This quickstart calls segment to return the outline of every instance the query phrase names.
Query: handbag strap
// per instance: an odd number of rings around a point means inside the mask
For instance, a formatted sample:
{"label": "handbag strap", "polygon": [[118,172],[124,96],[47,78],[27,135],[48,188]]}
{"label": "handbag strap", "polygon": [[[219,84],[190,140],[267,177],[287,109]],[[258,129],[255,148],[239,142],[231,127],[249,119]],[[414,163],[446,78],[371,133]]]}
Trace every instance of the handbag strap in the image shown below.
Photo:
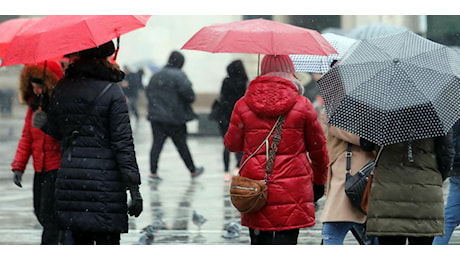
{"label": "handbag strap", "polygon": [[[276,129],[276,132],[273,138],[273,141],[271,146],[269,150],[273,153],[274,152],[273,158],[276,154],[276,152],[280,139],[281,141],[281,133],[282,127],[284,123],[286,115],[282,115],[277,118],[277,120],[272,128],[266,137],[252,154],[248,156],[245,160],[241,165],[239,171],[241,171],[241,170],[251,157],[253,157],[261,148],[264,144],[268,144],[268,139]],[[268,150],[267,153],[267,162],[265,171],[266,170],[267,170],[267,166],[268,166],[271,173],[271,167],[273,166],[274,158],[273,159],[270,167],[268,162],[270,157],[270,153]],[[264,178],[266,180],[268,176],[267,171]]]}
{"label": "handbag strap", "polygon": [[273,137],[271,146],[269,150],[269,155],[267,159],[266,168],[265,167],[266,176],[271,173],[276,155],[277,150],[280,140],[281,142],[281,137],[282,127],[283,127],[286,115],[284,115],[286,114],[282,115],[280,119],[275,126],[276,126],[275,131]]}
{"label": "handbag strap", "polygon": [[[346,172],[347,174],[351,174],[350,170],[351,168],[351,158],[352,154],[351,147],[352,149],[352,144],[348,142],[347,145],[347,151],[345,155],[346,157]],[[379,158],[384,147],[385,146],[381,146],[376,156],[374,165],[376,166]]]}

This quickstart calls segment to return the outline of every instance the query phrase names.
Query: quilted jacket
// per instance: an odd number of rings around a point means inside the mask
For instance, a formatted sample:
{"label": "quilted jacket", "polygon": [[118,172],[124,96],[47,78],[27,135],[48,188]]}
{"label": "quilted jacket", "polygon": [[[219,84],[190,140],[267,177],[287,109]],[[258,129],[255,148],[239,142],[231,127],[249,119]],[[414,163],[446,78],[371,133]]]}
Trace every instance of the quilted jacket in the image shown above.
{"label": "quilted jacket", "polygon": [[[367,234],[378,236],[439,236],[444,234],[444,214],[443,183],[442,176],[437,158],[436,147],[441,138],[428,138],[412,141],[412,148],[413,162],[409,161],[408,144],[404,143],[394,144],[384,147],[375,169],[370,196],[367,224]],[[448,152],[446,161],[451,161],[453,153]],[[446,147],[445,151],[451,151],[452,147]]]}
{"label": "quilted jacket", "polygon": [[21,137],[19,141],[14,159],[11,165],[12,170],[19,170],[24,172],[28,163],[30,156],[33,158],[33,167],[36,172],[45,172],[58,169],[60,164],[61,155],[59,142],[58,142],[38,128],[33,127],[31,122],[33,111],[31,107],[28,107]]}
{"label": "quilted jacket", "polygon": [[[241,213],[241,224],[254,229],[268,231],[278,231],[313,226],[315,222],[315,211],[312,184],[325,185],[329,161],[324,133],[318,120],[316,111],[308,99],[300,95],[296,86],[289,80],[278,77],[265,77],[261,76],[253,80],[249,85],[245,96],[236,103],[232,114],[229,128],[224,138],[224,145],[232,152],[244,152],[242,163],[251,155],[267,136],[279,115],[287,114],[272,171],[268,178],[268,203],[261,211],[254,213]],[[241,169],[239,175],[259,180],[264,179],[266,159],[266,148],[264,145]],[[268,141],[272,143],[272,137]]]}
{"label": "quilted jacket", "polygon": [[[58,171],[56,183],[56,196],[58,215],[63,228],[89,232],[105,232],[124,233],[128,232],[127,195],[126,189],[129,185],[140,185],[140,175],[135,155],[131,126],[126,100],[121,88],[116,82],[120,82],[124,75],[121,71],[109,68],[95,62],[76,66],[71,65],[66,71],[66,76],[56,85],[50,104],[50,109],[48,125],[43,129],[57,139],[61,141],[63,149],[61,167]],[[91,112],[87,113],[89,105],[108,84],[113,84],[96,102]],[[69,139],[73,131],[79,132],[73,138]]]}

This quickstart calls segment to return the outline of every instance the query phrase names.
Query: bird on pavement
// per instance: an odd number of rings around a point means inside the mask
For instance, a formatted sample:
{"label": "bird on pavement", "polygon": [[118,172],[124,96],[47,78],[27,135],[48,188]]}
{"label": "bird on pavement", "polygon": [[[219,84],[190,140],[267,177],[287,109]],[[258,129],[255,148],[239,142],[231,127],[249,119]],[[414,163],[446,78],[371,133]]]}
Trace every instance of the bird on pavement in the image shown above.
{"label": "bird on pavement", "polygon": [[141,230],[142,235],[139,239],[138,242],[134,243],[137,245],[149,245],[153,244],[155,236],[156,231],[154,227],[151,225],[149,225],[147,226]]}
{"label": "bird on pavement", "polygon": [[231,239],[239,237],[239,233],[241,229],[241,225],[238,223],[234,221],[232,222],[230,222],[226,227],[226,234],[225,232],[222,236],[227,239]]}
{"label": "bird on pavement", "polygon": [[200,214],[199,214],[194,210],[193,209],[192,221],[194,224],[198,226],[199,230],[200,230],[202,225],[208,220]]}

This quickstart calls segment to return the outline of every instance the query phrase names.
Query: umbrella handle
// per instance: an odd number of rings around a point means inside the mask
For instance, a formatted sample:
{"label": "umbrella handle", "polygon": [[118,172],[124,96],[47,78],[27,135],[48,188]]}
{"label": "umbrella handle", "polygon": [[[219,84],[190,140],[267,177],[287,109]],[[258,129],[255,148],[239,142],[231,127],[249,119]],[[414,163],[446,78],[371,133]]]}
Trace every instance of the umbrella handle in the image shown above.
{"label": "umbrella handle", "polygon": [[117,37],[117,45],[114,56],[113,60],[115,61],[117,57],[119,49],[120,41],[120,37]]}
{"label": "umbrella handle", "polygon": [[258,74],[260,74],[260,70],[259,72],[260,68],[260,54],[258,54],[258,58],[257,73],[257,77],[261,75]]}

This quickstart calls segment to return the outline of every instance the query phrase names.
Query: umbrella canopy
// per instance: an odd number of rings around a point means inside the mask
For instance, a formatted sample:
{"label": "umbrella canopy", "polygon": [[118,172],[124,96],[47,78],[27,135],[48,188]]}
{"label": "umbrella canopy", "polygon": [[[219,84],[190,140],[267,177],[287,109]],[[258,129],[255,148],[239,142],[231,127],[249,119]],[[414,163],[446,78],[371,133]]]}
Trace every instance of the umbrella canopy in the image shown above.
{"label": "umbrella canopy", "polygon": [[36,63],[50,58],[59,56],[98,46],[131,31],[145,26],[150,16],[151,15],[49,15],[42,18],[32,25],[18,33],[11,41],[2,60],[1,66],[6,66],[27,63]]}
{"label": "umbrella canopy", "polygon": [[344,54],[356,41],[356,40],[348,37],[333,33],[323,33],[322,35],[334,48],[339,54],[334,54],[325,56],[317,55],[302,55],[296,54],[290,55],[294,65],[296,72],[307,72],[323,74],[329,70],[331,64],[334,60],[338,60],[342,58]]}
{"label": "umbrella canopy", "polygon": [[402,26],[381,22],[375,22],[377,23],[372,23],[358,26],[353,29],[348,33],[348,37],[353,38],[359,40],[385,36],[399,33],[404,32],[410,30],[407,28]]}
{"label": "umbrella canopy", "polygon": [[408,141],[445,135],[460,117],[460,53],[449,47],[428,40],[410,31],[402,33],[359,41],[349,49],[345,56],[317,82],[319,89],[324,101],[329,124],[353,133],[378,145],[386,145]]}
{"label": "umbrella canopy", "polygon": [[277,55],[300,54],[329,55],[338,53],[335,50],[323,36],[317,31],[288,24],[262,19],[262,18],[213,25],[204,27],[195,34],[185,43],[181,49],[197,50],[215,53],[244,53],[267,54]]}
{"label": "umbrella canopy", "polygon": [[25,29],[29,26],[30,26],[39,20],[39,18],[17,18],[15,19],[11,19],[0,23],[0,56],[1,58],[4,54],[10,42],[21,30]]}

